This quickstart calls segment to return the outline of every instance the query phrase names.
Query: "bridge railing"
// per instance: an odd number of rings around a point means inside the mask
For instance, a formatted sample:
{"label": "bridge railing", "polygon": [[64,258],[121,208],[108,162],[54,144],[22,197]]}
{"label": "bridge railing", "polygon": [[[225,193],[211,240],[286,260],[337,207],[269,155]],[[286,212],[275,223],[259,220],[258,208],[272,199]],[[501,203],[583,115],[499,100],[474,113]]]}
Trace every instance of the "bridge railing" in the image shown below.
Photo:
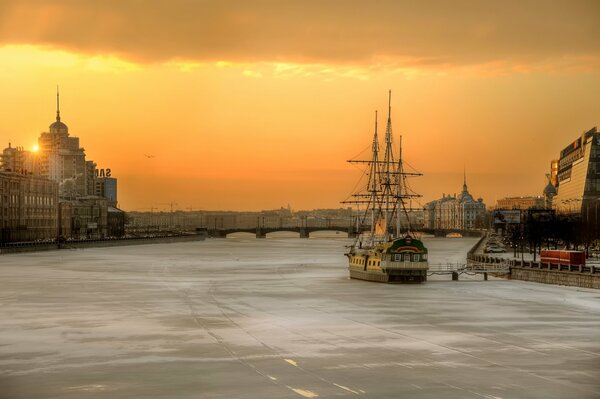
{"label": "bridge railing", "polygon": [[495,263],[479,262],[471,260],[468,260],[466,266],[464,270],[468,272],[483,273],[509,273],[511,265],[510,261],[506,260],[502,260],[501,262]]}
{"label": "bridge railing", "polygon": [[456,272],[461,270],[465,267],[464,263],[437,263],[433,264],[428,264],[429,268],[428,272],[431,273],[443,273]]}
{"label": "bridge railing", "polygon": [[480,262],[473,262],[469,261],[467,264],[463,263],[443,263],[429,264],[429,273],[449,273],[453,272],[464,273],[495,273],[504,274],[510,272],[510,265],[508,262],[502,263],[496,263],[492,264]]}

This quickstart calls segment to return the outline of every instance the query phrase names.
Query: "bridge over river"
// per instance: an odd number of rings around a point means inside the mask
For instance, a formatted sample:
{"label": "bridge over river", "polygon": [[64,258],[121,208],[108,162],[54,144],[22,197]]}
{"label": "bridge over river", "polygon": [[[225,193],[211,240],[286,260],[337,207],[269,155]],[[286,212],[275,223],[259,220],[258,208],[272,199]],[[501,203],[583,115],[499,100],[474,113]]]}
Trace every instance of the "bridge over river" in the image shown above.
{"label": "bridge over river", "polygon": [[[264,226],[250,227],[211,228],[207,229],[208,236],[214,238],[221,238],[226,237],[230,234],[239,233],[248,233],[253,234],[258,238],[266,238],[267,234],[278,232],[291,232],[298,233],[300,238],[309,238],[310,234],[314,232],[325,231],[333,231],[347,234],[347,237],[352,238],[356,237],[361,229],[348,224],[342,225],[308,226],[289,226],[267,227]],[[421,233],[433,235],[437,237],[444,237],[450,234],[458,234],[464,237],[480,237],[483,233],[478,230],[444,229],[430,229],[424,228],[417,231]],[[367,231],[371,228],[368,226],[363,226],[361,231]]]}
{"label": "bridge over river", "polygon": [[357,232],[354,228],[346,226],[332,226],[312,227],[308,226],[300,227],[288,226],[290,227],[264,227],[242,228],[227,228],[207,229],[208,237],[219,238],[227,237],[229,234],[240,233],[248,233],[255,234],[256,238],[266,238],[267,234],[278,232],[291,232],[298,233],[300,238],[309,238],[311,233],[322,231],[332,231],[347,234],[347,237],[352,238],[357,236]]}

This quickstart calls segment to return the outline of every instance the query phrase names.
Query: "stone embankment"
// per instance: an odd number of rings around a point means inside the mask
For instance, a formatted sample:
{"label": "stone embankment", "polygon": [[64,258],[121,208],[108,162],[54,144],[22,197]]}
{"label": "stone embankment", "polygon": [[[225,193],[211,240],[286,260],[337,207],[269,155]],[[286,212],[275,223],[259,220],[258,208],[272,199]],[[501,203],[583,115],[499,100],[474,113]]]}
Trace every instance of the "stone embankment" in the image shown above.
{"label": "stone embankment", "polygon": [[578,265],[566,265],[547,263],[543,263],[539,261],[529,261],[509,259],[485,254],[479,250],[485,246],[486,237],[483,237],[468,253],[467,258],[469,261],[492,265],[495,264],[506,264],[509,268],[510,272],[505,276],[510,279],[526,281],[549,284],[561,285],[600,289],[600,264]]}
{"label": "stone embankment", "polygon": [[[523,265],[510,266],[510,279],[536,282],[540,283],[562,285],[600,289],[600,265],[573,266],[549,264],[545,264],[536,262],[523,262]],[[517,264],[522,262],[517,261]]]}
{"label": "stone embankment", "polygon": [[45,251],[49,250],[68,249],[121,246],[179,242],[200,241],[206,238],[206,234],[188,234],[186,235],[160,236],[154,237],[134,237],[114,239],[102,239],[84,240],[68,241],[63,243],[51,242],[28,242],[4,244],[0,248],[0,254],[26,252]]}

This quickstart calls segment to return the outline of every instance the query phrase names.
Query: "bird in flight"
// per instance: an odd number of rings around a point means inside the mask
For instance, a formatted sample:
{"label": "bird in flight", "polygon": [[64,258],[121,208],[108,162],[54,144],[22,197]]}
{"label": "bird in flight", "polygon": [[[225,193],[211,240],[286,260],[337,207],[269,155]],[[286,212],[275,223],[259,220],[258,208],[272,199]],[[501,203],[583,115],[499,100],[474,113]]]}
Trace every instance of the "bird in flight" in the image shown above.
{"label": "bird in flight", "polygon": [[148,158],[155,158],[155,156],[153,155],[144,154],[145,157]]}

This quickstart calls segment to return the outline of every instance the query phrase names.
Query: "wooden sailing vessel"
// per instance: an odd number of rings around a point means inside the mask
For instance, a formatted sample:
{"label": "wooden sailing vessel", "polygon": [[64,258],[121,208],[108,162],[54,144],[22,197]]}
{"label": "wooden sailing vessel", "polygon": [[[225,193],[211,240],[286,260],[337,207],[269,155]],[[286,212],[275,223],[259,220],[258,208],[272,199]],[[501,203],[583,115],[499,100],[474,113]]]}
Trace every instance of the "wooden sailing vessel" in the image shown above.
{"label": "wooden sailing vessel", "polygon": [[[427,249],[411,230],[409,213],[412,209],[409,205],[412,199],[421,196],[411,191],[406,178],[422,174],[405,172],[402,157],[402,136],[400,140],[398,159],[394,155],[391,116],[391,90],[389,96],[388,117],[385,138],[385,151],[382,159],[380,159],[377,125],[377,111],[375,115],[375,127],[370,160],[352,160],[348,162],[366,165],[367,184],[342,203],[367,206],[359,216],[357,226],[359,233],[346,254],[349,260],[349,273],[351,278],[380,282],[395,283],[418,283],[426,281],[428,268]],[[397,225],[392,229],[393,222]],[[401,221],[405,221],[403,227]]]}

